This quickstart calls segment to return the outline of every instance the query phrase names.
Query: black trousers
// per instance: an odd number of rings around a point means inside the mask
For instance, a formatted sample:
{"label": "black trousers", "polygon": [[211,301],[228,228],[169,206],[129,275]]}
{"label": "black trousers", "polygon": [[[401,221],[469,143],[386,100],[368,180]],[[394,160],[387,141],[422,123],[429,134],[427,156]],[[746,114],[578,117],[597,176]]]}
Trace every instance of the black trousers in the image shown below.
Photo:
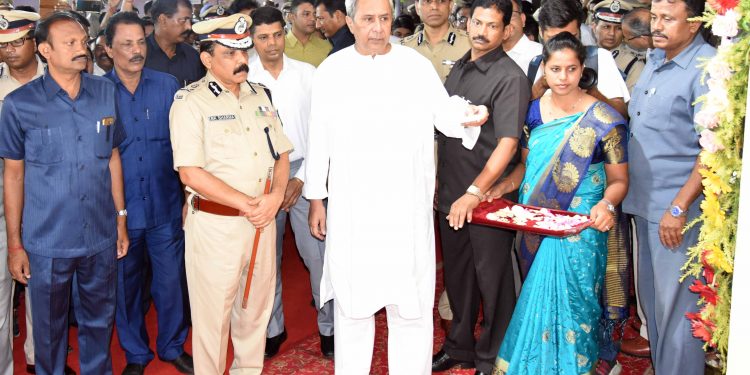
{"label": "black trousers", "polygon": [[[514,287],[512,260],[513,245],[516,232],[466,223],[462,229],[456,230],[450,228],[447,220],[439,219],[444,266],[445,285],[453,316],[452,325],[442,349],[452,358],[464,361],[474,361],[477,370],[486,373],[492,373],[496,357],[513,312],[516,298]],[[474,332],[481,302],[483,317],[479,338],[475,341]],[[447,213],[441,213],[441,218],[446,217]]]}

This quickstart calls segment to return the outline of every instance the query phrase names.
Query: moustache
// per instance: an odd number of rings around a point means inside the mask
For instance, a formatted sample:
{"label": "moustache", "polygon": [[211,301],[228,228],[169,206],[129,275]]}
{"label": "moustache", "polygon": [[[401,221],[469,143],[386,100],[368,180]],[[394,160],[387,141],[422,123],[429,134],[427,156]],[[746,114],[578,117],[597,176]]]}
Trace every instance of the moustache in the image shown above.
{"label": "moustache", "polygon": [[669,38],[665,35],[661,33],[657,32],[652,32],[651,34],[652,38],[655,37],[661,37],[667,39]]}
{"label": "moustache", "polygon": [[143,55],[138,54],[129,59],[129,62],[134,63],[136,63],[144,61],[145,59],[143,56]]}
{"label": "moustache", "polygon": [[180,34],[182,37],[186,38],[190,36],[192,32],[192,31],[193,30],[189,29],[185,31]]}
{"label": "moustache", "polygon": [[249,68],[247,64],[242,64],[234,70],[233,74],[237,74],[241,72],[249,73]]}
{"label": "moustache", "polygon": [[475,36],[477,37],[473,37],[472,40],[475,41],[487,43],[489,43],[489,42],[485,37],[481,36]]}
{"label": "moustache", "polygon": [[83,59],[88,60],[88,56],[85,54],[81,54],[83,55],[78,55],[73,58],[72,57],[72,61],[77,61],[75,60]]}

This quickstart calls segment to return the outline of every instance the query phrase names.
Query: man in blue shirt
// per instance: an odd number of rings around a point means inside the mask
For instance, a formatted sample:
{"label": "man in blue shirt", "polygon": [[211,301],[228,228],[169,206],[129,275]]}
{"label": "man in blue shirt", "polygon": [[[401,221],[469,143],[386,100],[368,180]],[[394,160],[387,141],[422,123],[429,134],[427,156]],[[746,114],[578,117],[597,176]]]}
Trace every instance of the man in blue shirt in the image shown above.
{"label": "man in blue shirt", "polygon": [[701,341],[691,336],[690,322],[685,318],[685,313],[696,309],[698,295],[689,291],[691,277],[680,284],[681,268],[687,259],[686,250],[697,243],[700,226],[696,225],[683,233],[686,224],[700,215],[701,184],[698,135],[694,123],[694,115],[699,111],[694,105],[697,98],[706,93],[707,87],[702,84],[702,63],[715,55],[715,49],[706,43],[700,34],[701,22],[689,20],[704,13],[704,0],[654,0],[651,9],[651,31],[655,48],[649,54],[646,65],[634,89],[629,107],[630,135],[628,150],[630,161],[630,185],[628,194],[623,204],[624,211],[635,216],[638,248],[638,292],[646,318],[653,365],[656,373],[661,375],[678,374],[682,375],[703,374],[705,359]]}
{"label": "man in blue shirt", "polygon": [[184,258],[184,233],[182,229],[182,199],[179,178],[172,168],[172,150],[169,135],[169,113],[175,92],[179,89],[178,81],[172,76],[143,67],[145,62],[146,44],[144,28],[136,13],[122,11],[111,18],[105,31],[106,51],[113,59],[115,68],[104,76],[115,83],[118,117],[128,136],[119,147],[121,153],[125,186],[125,203],[130,217],[127,223],[130,242],[129,255],[118,262],[116,321],[119,341],[126,355],[127,365],[122,374],[143,374],[145,367],[155,357],[150,349],[144,319],[143,292],[149,258],[153,275],[151,290],[158,317],[157,351],[160,359],[171,363],[182,373],[192,373],[192,359],[183,349],[188,330],[185,307],[186,284]]}
{"label": "man in blue shirt", "polygon": [[87,374],[111,374],[110,344],[115,310],[116,280],[116,259],[127,254],[128,242],[121,164],[118,147],[126,136],[116,117],[114,85],[108,80],[80,72],[86,68],[88,37],[83,27],[70,12],[55,13],[38,24],[35,37],[39,52],[49,63],[45,74],[7,95],[0,118],[0,157],[5,158],[4,184],[5,190],[4,201],[8,232],[9,268],[14,279],[28,285],[31,291],[36,374],[63,374],[68,344],[68,312],[72,287],[78,292],[73,294],[78,330],[81,372]]}
{"label": "man in blue shirt", "polygon": [[191,46],[184,41],[191,32],[192,10],[191,3],[187,0],[158,0],[153,3],[151,14],[154,24],[154,32],[146,39],[148,50],[145,67],[176,76],[181,88],[202,78],[205,74],[205,70],[200,60],[198,52]]}

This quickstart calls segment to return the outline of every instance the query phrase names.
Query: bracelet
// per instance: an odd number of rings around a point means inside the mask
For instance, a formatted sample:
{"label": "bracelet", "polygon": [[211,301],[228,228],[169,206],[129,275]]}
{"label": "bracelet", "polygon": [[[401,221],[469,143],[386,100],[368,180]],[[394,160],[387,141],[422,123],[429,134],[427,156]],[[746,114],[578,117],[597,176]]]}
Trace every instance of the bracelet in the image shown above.
{"label": "bracelet", "polygon": [[483,199],[484,198],[479,195],[474,193],[472,193],[467,191],[467,192],[464,193],[467,195],[469,195],[475,197],[481,202]]}
{"label": "bracelet", "polygon": [[599,201],[603,201],[605,204],[609,205],[614,206],[610,201],[604,198],[603,198]]}

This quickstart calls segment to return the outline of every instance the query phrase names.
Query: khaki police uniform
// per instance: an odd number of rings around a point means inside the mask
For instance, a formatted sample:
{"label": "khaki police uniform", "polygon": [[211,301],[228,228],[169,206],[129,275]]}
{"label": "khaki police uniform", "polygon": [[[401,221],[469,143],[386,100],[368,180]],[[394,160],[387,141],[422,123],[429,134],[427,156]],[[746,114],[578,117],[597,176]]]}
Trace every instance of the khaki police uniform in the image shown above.
{"label": "khaki police uniform", "polygon": [[624,43],[623,43],[615,49],[611,51],[617,66],[620,71],[625,77],[625,81],[628,88],[628,91],[632,93],[633,88],[638,80],[643,69],[646,63],[646,51],[640,52],[631,48]]}
{"label": "khaki police uniform", "polygon": [[435,45],[431,45],[423,30],[401,40],[401,44],[413,48],[431,61],[443,84],[447,76],[456,61],[465,55],[471,48],[470,41],[467,32],[450,26],[445,36]]}
{"label": "khaki police uniform", "polygon": [[[273,221],[262,232],[253,270],[248,270],[255,230],[244,216],[222,216],[190,208],[185,223],[185,262],[193,325],[193,353],[195,374],[223,374],[226,366],[228,336],[231,330],[234,353],[234,360],[230,369],[231,374],[260,374],[263,367],[265,335],[272,308],[275,288],[275,253],[276,229]],[[281,124],[264,86],[253,83],[242,83],[239,98],[223,87],[209,71],[203,79],[177,91],[170,115],[170,129],[175,167],[199,167],[233,188],[251,197],[262,196],[268,172],[275,162],[271,148],[278,154],[290,151],[293,145],[283,133]],[[248,28],[251,20],[242,14],[203,22],[192,26],[201,37],[209,34],[225,36],[233,31],[219,28],[207,30],[204,23],[217,23],[221,20],[241,18]],[[254,273],[247,309],[241,307],[247,272]],[[235,29],[240,36],[246,33],[244,26]],[[196,192],[188,188],[191,201]],[[233,38],[230,45],[237,45],[237,38]]]}
{"label": "khaki police uniform", "polygon": [[[12,336],[12,296],[14,289],[14,283],[8,270],[7,259],[6,226],[2,202],[0,199],[0,375],[12,375],[13,371]],[[11,42],[27,36],[34,29],[36,21],[40,18],[37,13],[14,10],[0,10],[0,42]],[[26,323],[27,335],[24,344],[25,359],[27,364],[34,364],[34,344],[32,332],[32,322],[30,288],[26,288]],[[20,87],[21,83],[11,76],[7,64],[3,62],[0,66],[0,111],[5,97],[12,91]],[[44,66],[40,59],[36,57],[38,65],[34,78],[44,75]],[[0,175],[5,167],[0,161]],[[3,191],[3,184],[0,180],[0,195]]]}

